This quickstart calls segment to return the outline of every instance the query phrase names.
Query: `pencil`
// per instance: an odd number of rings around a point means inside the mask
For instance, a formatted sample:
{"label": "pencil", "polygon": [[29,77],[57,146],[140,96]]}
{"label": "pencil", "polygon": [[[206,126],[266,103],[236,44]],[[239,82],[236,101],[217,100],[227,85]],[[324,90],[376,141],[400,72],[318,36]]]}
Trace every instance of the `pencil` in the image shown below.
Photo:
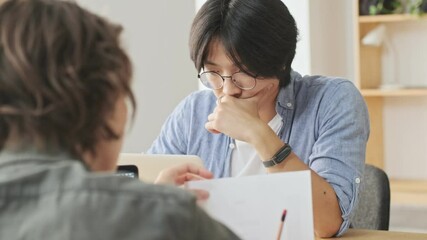
{"label": "pencil", "polygon": [[277,240],[280,240],[283,229],[284,223],[286,217],[287,211],[288,210],[284,209],[281,217],[281,221],[279,227],[279,229],[277,235]]}

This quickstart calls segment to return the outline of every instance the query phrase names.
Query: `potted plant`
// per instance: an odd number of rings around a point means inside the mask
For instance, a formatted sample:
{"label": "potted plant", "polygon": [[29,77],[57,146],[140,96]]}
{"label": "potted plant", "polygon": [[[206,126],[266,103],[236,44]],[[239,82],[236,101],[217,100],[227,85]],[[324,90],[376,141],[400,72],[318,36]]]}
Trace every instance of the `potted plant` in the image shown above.
{"label": "potted plant", "polygon": [[389,14],[398,13],[402,12],[402,2],[398,0],[359,0],[359,2],[360,10],[359,8],[360,15],[370,15]]}
{"label": "potted plant", "polygon": [[391,14],[398,14],[405,13],[415,15],[421,15],[427,12],[427,0],[359,0],[359,7],[360,5],[359,14],[362,15],[370,15]]}

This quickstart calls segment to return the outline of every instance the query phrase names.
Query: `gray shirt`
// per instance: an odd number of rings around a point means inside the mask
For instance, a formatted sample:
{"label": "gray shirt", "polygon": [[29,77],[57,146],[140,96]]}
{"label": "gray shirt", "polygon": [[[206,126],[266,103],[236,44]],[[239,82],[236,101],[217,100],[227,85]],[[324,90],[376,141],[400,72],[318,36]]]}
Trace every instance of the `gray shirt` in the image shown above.
{"label": "gray shirt", "polygon": [[0,156],[0,238],[9,240],[18,239],[112,239],[116,240],[129,239],[239,239],[232,232],[221,224],[210,218],[204,211],[197,207],[195,197],[183,190],[173,187],[145,184],[137,180],[106,174],[92,173],[85,169],[83,164],[66,156],[53,156],[30,153],[16,154],[11,154],[3,152]]}

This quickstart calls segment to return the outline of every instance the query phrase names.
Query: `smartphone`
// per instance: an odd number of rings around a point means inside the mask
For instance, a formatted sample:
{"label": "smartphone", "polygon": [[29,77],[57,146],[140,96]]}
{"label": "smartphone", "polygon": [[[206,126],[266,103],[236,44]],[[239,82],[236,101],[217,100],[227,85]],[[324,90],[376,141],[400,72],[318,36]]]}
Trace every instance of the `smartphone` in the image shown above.
{"label": "smartphone", "polygon": [[132,178],[138,178],[139,174],[138,173],[138,168],[134,165],[119,165],[117,169],[116,175],[120,176],[124,176]]}

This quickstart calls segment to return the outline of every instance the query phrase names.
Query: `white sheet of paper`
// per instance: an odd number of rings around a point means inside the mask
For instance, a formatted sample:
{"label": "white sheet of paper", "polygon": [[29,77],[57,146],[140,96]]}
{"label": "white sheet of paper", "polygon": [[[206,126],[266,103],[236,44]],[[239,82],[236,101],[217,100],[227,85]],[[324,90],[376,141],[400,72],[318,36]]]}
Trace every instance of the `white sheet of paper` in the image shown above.
{"label": "white sheet of paper", "polygon": [[287,213],[280,239],[286,240],[295,239],[314,240],[311,182],[310,171],[297,171],[299,172],[280,173],[234,178],[226,178],[201,181],[193,181],[187,183],[187,187],[191,189],[202,189],[207,190],[210,194],[209,199],[199,204],[211,216],[226,225],[244,240],[276,239],[279,231],[283,210],[286,209]]}

